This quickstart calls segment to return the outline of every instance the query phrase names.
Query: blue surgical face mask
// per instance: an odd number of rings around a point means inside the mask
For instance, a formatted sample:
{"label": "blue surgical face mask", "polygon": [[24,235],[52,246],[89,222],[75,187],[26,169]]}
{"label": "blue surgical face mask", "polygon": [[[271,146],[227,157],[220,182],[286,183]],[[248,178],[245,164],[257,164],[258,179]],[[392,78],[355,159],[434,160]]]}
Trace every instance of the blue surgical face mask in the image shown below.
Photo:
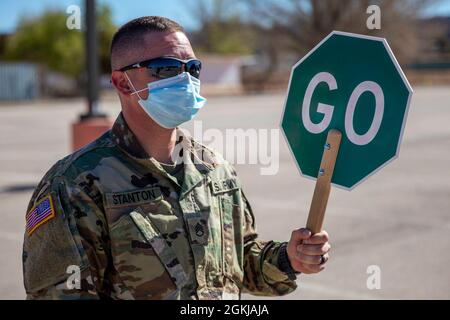
{"label": "blue surgical face mask", "polygon": [[[176,76],[148,83],[148,88],[136,91],[131,81],[125,73],[132,87],[135,91],[131,94],[137,94],[140,99],[139,104],[152,119],[161,126],[165,128],[174,128],[194,118],[198,111],[204,106],[206,99],[200,95],[200,80],[192,76],[188,72],[184,72]],[[142,99],[138,92],[148,90],[149,94],[147,100]]]}

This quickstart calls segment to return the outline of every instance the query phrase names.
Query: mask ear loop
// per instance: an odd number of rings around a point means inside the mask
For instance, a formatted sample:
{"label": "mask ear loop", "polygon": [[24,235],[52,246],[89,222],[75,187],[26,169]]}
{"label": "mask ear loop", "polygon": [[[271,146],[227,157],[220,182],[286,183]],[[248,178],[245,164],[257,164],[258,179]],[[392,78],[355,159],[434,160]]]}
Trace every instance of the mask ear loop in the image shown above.
{"label": "mask ear loop", "polygon": [[136,90],[136,89],[127,74],[125,70],[124,73],[133,90],[135,91],[130,94],[137,94],[140,100],[144,100],[142,98],[139,94],[139,92],[143,92],[142,91],[148,90],[148,88],[144,88],[140,90]]}

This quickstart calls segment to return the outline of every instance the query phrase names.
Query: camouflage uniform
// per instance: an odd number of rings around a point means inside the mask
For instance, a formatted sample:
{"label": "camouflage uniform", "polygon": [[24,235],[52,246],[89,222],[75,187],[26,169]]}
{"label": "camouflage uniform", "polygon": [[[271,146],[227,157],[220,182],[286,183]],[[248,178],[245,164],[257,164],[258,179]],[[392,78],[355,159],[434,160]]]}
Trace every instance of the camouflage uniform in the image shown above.
{"label": "camouflage uniform", "polygon": [[[43,199],[50,197],[55,211],[55,216],[24,236],[23,259],[24,282],[28,299],[78,299],[95,298],[130,299],[239,299],[242,291],[257,295],[283,295],[294,291],[297,283],[278,267],[277,259],[282,243],[257,240],[254,216],[233,167],[217,154],[198,143],[178,128],[177,133],[183,165],[178,174],[170,175],[159,162],[147,155],[124,120],[123,115],[119,115],[112,129],[91,144],[57,162],[47,173],[34,191],[27,212],[31,210]],[[79,287],[68,286],[73,273],[69,266],[79,267]]]}

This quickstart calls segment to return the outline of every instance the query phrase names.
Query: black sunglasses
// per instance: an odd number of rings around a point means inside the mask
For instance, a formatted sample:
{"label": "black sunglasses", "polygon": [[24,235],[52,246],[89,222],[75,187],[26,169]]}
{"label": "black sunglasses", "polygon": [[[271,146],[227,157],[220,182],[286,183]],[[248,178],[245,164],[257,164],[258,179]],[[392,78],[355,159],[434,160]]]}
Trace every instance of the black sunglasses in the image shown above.
{"label": "black sunglasses", "polygon": [[194,78],[199,78],[201,69],[201,61],[196,59],[182,60],[177,58],[171,57],[158,57],[130,65],[124,67],[118,70],[123,71],[144,67],[150,70],[152,76],[163,79],[172,77],[177,75],[185,71],[190,73]]}

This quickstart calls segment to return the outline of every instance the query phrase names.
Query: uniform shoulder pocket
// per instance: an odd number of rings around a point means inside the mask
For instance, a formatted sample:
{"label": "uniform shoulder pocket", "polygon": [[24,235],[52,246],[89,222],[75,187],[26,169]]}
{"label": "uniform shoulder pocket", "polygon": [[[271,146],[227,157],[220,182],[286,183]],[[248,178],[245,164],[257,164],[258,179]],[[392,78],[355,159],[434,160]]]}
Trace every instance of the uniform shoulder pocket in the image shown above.
{"label": "uniform shoulder pocket", "polygon": [[42,196],[36,204],[32,206],[27,214],[27,226],[24,239],[23,254],[24,285],[27,293],[35,293],[40,290],[50,286],[55,285],[63,281],[70,275],[67,271],[67,267],[74,266],[84,268],[80,253],[77,247],[69,225],[63,214],[58,199],[58,195],[52,191],[46,195]]}

